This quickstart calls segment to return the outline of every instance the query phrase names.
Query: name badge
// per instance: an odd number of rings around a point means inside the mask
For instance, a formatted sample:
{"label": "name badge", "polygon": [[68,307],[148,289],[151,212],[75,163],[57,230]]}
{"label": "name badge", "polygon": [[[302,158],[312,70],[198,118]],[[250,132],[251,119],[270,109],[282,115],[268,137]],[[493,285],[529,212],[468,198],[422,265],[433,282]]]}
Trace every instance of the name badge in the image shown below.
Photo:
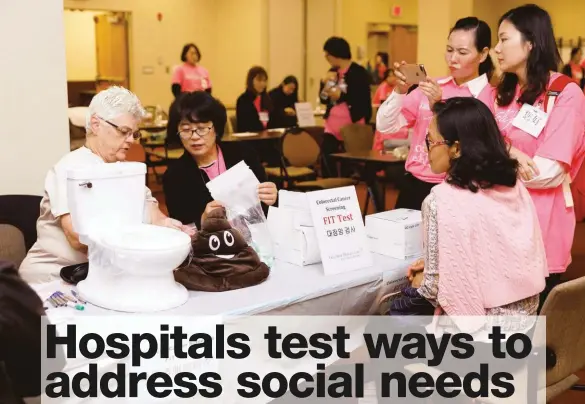
{"label": "name badge", "polygon": [[524,131],[537,139],[546,124],[548,118],[548,114],[537,108],[528,104],[524,104],[514,119],[512,125]]}
{"label": "name badge", "polygon": [[268,112],[264,111],[260,111],[262,112],[259,112],[259,117],[260,121],[264,123],[269,121],[269,116]]}

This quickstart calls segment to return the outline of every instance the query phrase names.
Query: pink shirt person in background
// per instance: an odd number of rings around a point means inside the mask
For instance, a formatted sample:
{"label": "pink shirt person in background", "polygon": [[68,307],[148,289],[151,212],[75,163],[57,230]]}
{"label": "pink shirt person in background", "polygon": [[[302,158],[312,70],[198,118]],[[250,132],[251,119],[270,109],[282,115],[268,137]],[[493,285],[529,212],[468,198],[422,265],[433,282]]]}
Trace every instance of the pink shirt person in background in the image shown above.
{"label": "pink shirt person in background", "polygon": [[206,91],[211,92],[212,85],[208,70],[198,64],[201,58],[201,54],[198,48],[195,44],[188,44],[183,47],[181,55],[181,59],[184,63],[176,67],[173,73],[172,80],[172,93],[176,96],[183,92]]}
{"label": "pink shirt person in background", "polygon": [[[329,115],[324,124],[325,132],[334,135],[337,140],[341,142],[343,141],[341,134],[341,128],[345,126],[353,123],[348,104],[344,102],[340,102],[335,104],[331,109]],[[338,69],[337,72],[338,79],[337,84],[342,92],[347,92],[344,77],[348,70],[348,67],[343,69]],[[364,118],[355,123],[365,123]]]}
{"label": "pink shirt person in background", "polygon": [[451,72],[451,76],[435,80],[429,78],[419,84],[418,88],[406,95],[407,89],[413,84],[404,82],[405,77],[400,71],[401,64],[395,63],[395,69],[398,80],[397,86],[377,112],[377,130],[384,134],[392,134],[396,137],[404,137],[403,128],[412,128],[413,130],[409,154],[405,166],[407,173],[399,194],[396,207],[420,210],[424,199],[430,192],[433,186],[445,180],[444,174],[435,174],[430,170],[425,140],[432,114],[431,109],[435,102],[453,97],[472,97],[487,100],[489,93],[488,83],[494,67],[489,55],[491,44],[491,30],[485,22],[473,17],[467,17],[457,21],[449,35],[445,55],[445,60]]}
{"label": "pink shirt person in background", "polygon": [[[387,69],[384,74],[383,81],[378,87],[373,98],[373,106],[378,107],[387,99],[394,89],[397,80],[393,69]],[[373,150],[378,151],[384,151],[384,140],[395,139],[408,139],[408,128],[404,127],[395,133],[383,134],[377,129],[374,136]]]}
{"label": "pink shirt person in background", "polygon": [[[501,69],[504,74],[500,85],[493,91],[490,104],[495,110],[495,116],[501,131],[512,147],[510,152],[521,164],[520,174],[535,204],[545,245],[549,274],[563,273],[571,261],[571,250],[575,227],[575,216],[569,183],[576,177],[583,161],[585,150],[585,97],[576,83],[569,83],[556,98],[552,111],[549,99],[546,114],[543,108],[547,89],[561,74],[552,72],[558,65],[560,57],[555,41],[550,17],[546,11],[534,5],[527,5],[508,11],[500,20],[498,36],[499,40],[495,50]],[[544,297],[560,279],[555,276],[548,279]],[[544,114],[540,127],[526,117]],[[538,60],[528,60],[534,47],[540,48]],[[545,43],[532,44],[523,38],[541,38]],[[548,73],[541,79],[528,72],[543,71]],[[521,87],[537,88],[541,91],[521,91]]]}

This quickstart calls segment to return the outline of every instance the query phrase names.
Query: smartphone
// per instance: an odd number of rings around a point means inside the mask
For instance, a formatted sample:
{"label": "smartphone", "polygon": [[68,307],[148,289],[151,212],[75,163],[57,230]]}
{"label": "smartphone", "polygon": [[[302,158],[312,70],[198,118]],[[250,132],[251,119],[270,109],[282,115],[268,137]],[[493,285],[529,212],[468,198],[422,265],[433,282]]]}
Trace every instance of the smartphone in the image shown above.
{"label": "smartphone", "polygon": [[400,72],[406,76],[406,83],[411,85],[418,84],[423,81],[427,78],[427,74],[423,64],[406,64],[399,68]]}

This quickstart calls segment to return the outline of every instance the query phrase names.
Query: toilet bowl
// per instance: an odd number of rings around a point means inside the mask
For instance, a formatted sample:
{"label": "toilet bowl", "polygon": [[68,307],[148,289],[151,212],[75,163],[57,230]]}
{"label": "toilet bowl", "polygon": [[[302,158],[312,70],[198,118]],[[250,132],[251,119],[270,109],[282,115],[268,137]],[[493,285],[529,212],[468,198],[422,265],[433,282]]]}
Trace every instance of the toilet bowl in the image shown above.
{"label": "toilet bowl", "polygon": [[86,279],[78,283],[77,287],[81,298],[94,305],[117,311],[142,313],[166,310],[180,306],[188,300],[188,291],[181,285],[175,282],[173,272],[187,257],[191,250],[191,238],[179,230],[143,223],[149,219],[145,204],[145,192],[144,177],[147,167],[142,163],[129,162],[100,164],[69,171],[67,189],[68,201],[74,230],[79,234],[80,241],[88,247],[89,270]]}
{"label": "toilet bowl", "polygon": [[135,226],[105,230],[89,236],[91,245],[89,257],[89,269],[87,278],[76,285],[81,297],[95,305],[108,309],[126,312],[153,312],[165,310],[180,306],[188,300],[188,292],[184,286],[175,282],[173,272],[187,257],[191,249],[191,241],[188,235],[174,229],[145,224]]}

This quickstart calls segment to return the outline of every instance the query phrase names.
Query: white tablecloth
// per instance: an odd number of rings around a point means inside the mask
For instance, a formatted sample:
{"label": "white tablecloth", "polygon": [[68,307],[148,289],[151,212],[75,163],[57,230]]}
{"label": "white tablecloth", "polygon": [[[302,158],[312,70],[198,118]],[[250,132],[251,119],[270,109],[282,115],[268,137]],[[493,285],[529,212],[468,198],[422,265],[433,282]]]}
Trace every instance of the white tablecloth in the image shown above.
{"label": "white tablecloth", "polygon": [[[216,293],[206,292],[190,292],[190,298],[186,304],[178,308],[162,312],[162,316],[220,316],[265,314],[272,315],[355,315],[374,314],[377,310],[377,301],[383,294],[393,291],[407,284],[406,269],[410,262],[393,259],[381,255],[373,254],[374,265],[369,268],[326,277],[320,264],[300,267],[277,260],[269,278],[263,283],[254,287],[227,292]],[[62,331],[66,325],[82,321],[83,316],[109,315],[136,316],[131,313],[117,313],[88,304],[83,312],[67,307],[47,310],[49,320]],[[101,372],[115,371],[117,360],[105,358],[94,360],[78,357],[74,359],[68,359],[64,370],[72,377],[78,372],[87,371],[88,363],[97,363]],[[69,293],[72,287],[58,281],[49,284],[34,286],[42,299],[58,290]],[[70,398],[60,402],[69,404],[88,403],[100,403],[101,398],[93,399]],[[155,403],[154,399],[148,399],[141,393],[139,401],[131,401],[143,404]],[[178,402],[178,400],[162,400],[165,404]],[[258,404],[269,400],[258,398]],[[155,290],[152,298],[156,298]]]}
{"label": "white tablecloth", "polygon": [[[410,261],[399,260],[372,253],[374,263],[372,267],[336,275],[325,276],[321,264],[301,267],[280,261],[276,261],[269,278],[263,283],[253,287],[226,292],[190,292],[190,297],[187,303],[180,307],[164,312],[165,315],[197,316],[208,315],[247,315],[262,314],[295,315],[357,315],[372,314],[376,312],[377,298],[401,285],[406,285],[406,270]],[[58,289],[70,294],[70,286],[60,281],[34,287],[43,299]],[[83,313],[70,308],[48,309],[49,318],[53,310],[66,311],[71,315],[98,315],[112,312],[89,304]]]}

